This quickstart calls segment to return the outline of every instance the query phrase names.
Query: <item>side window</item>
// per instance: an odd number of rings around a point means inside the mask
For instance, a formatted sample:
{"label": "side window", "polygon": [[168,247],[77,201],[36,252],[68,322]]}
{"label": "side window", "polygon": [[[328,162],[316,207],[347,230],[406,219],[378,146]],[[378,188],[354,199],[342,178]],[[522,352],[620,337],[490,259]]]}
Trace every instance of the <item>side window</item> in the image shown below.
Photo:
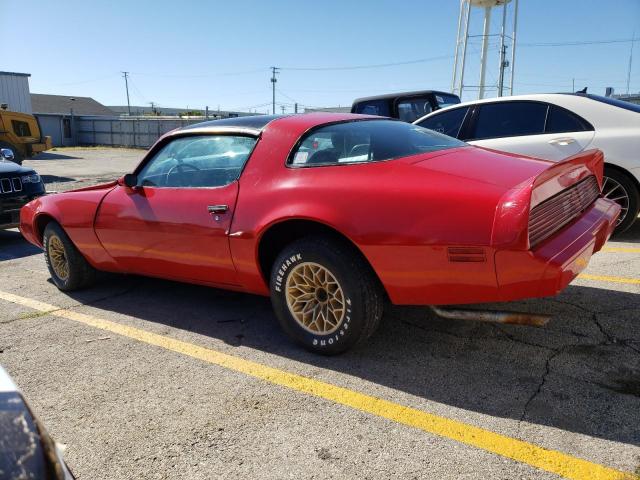
{"label": "side window", "polygon": [[413,98],[409,99],[399,100],[397,104],[398,116],[399,119],[406,122],[411,123],[417,119],[431,112],[432,108],[430,101],[426,98]]}
{"label": "side window", "polygon": [[422,127],[427,128],[446,135],[457,138],[466,115],[468,111],[468,107],[463,107],[442,111],[441,113],[437,113],[417,124]]}
{"label": "side window", "polygon": [[386,116],[390,116],[391,114],[386,100],[370,100],[372,101],[367,101],[357,104],[354,113],[369,115]]}
{"label": "side window", "polygon": [[575,132],[593,130],[586,122],[576,115],[566,110],[550,104],[545,131],[547,133],[554,133]]}
{"label": "side window", "polygon": [[204,135],[177,138],[164,145],[142,169],[138,174],[138,184],[142,186],[157,187],[217,187],[227,185],[238,178],[257,140],[253,137],[222,135]]}
{"label": "side window", "polygon": [[27,122],[15,120],[12,120],[12,126],[15,133],[18,137],[31,137],[31,133],[29,125]]}
{"label": "side window", "polygon": [[545,123],[548,105],[542,103],[514,101],[508,102],[478,105],[479,110],[477,115],[472,139],[483,139],[541,134],[545,132]]}

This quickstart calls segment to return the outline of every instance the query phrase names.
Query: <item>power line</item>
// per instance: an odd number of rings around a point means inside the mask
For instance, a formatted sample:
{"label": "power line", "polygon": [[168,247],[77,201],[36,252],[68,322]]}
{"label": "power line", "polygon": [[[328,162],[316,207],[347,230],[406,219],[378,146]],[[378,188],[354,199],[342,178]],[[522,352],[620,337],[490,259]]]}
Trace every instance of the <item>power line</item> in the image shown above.
{"label": "power line", "polygon": [[519,43],[518,46],[529,47],[546,47],[569,46],[580,46],[585,45],[604,44],[627,43],[632,43],[640,41],[640,38],[631,38],[627,39],[603,40],[580,41],[566,42],[554,42],[532,43]]}
{"label": "power line", "polygon": [[143,76],[150,76],[162,78],[206,78],[226,76],[235,76],[246,75],[256,73],[263,73],[269,69],[266,67],[257,68],[243,71],[229,72],[221,72],[209,74],[210,73],[184,74],[165,74],[161,73],[139,72],[130,72],[136,75]]}
{"label": "power line", "polygon": [[423,58],[398,62],[365,65],[345,66],[310,67],[281,67],[281,70],[298,71],[327,71],[350,70],[381,68],[413,64],[423,63],[440,60],[453,58],[453,55],[442,55],[435,57]]}

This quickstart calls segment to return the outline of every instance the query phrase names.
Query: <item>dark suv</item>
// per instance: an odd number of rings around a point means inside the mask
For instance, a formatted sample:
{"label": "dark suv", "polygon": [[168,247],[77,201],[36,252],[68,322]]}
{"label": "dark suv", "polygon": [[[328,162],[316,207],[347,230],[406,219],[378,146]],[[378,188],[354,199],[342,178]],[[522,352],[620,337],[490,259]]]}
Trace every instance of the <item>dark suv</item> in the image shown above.
{"label": "dark suv", "polygon": [[13,162],[13,152],[9,149],[0,149],[0,229],[13,228],[19,226],[19,218],[20,208],[33,199],[37,197],[45,194],[45,188],[41,178],[33,169],[21,166]]}
{"label": "dark suv", "polygon": [[421,117],[438,109],[460,103],[460,98],[456,95],[444,92],[429,90],[419,91],[398,93],[359,98],[354,101],[351,109],[351,113],[374,115],[396,118],[410,123]]}

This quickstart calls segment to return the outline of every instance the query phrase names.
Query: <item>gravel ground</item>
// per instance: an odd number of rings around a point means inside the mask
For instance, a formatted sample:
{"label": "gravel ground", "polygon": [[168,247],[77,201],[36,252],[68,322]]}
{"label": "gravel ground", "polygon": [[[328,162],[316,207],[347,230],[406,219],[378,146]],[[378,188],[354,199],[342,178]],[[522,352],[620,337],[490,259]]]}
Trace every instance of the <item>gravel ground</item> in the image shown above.
{"label": "gravel ground", "polygon": [[[424,308],[388,308],[379,332],[363,348],[332,359],[312,355],[292,345],[277,327],[268,299],[142,277],[105,276],[95,288],[71,294],[60,293],[51,283],[40,251],[26,243],[17,231],[0,231],[0,290],[180,340],[439,415],[628,472],[640,470],[640,283],[578,279],[557,298],[518,302],[509,308],[554,314],[553,320],[544,328],[505,326],[437,319]],[[32,408],[57,440],[67,445],[66,457],[79,479],[335,478],[382,479],[395,478],[536,479],[557,477],[527,465],[381,418],[231,371],[184,355],[0,300],[0,362],[20,385]],[[118,149],[60,149],[29,161],[47,180],[49,189],[63,190],[114,178],[133,169],[143,151]],[[606,245],[620,250],[597,253],[586,273],[640,280],[640,222],[632,231]]]}

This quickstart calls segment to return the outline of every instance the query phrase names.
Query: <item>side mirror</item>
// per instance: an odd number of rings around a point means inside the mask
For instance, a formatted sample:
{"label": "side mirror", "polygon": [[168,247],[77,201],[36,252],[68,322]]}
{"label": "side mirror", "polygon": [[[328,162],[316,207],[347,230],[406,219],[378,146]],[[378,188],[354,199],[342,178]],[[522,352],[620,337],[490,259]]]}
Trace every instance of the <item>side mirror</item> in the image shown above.
{"label": "side mirror", "polygon": [[123,183],[126,187],[130,188],[134,188],[138,186],[138,180],[137,175],[133,174],[125,174],[123,178]]}
{"label": "side mirror", "polygon": [[12,150],[8,148],[4,148],[0,149],[0,157],[4,160],[10,161],[14,161],[15,156],[13,150]]}

